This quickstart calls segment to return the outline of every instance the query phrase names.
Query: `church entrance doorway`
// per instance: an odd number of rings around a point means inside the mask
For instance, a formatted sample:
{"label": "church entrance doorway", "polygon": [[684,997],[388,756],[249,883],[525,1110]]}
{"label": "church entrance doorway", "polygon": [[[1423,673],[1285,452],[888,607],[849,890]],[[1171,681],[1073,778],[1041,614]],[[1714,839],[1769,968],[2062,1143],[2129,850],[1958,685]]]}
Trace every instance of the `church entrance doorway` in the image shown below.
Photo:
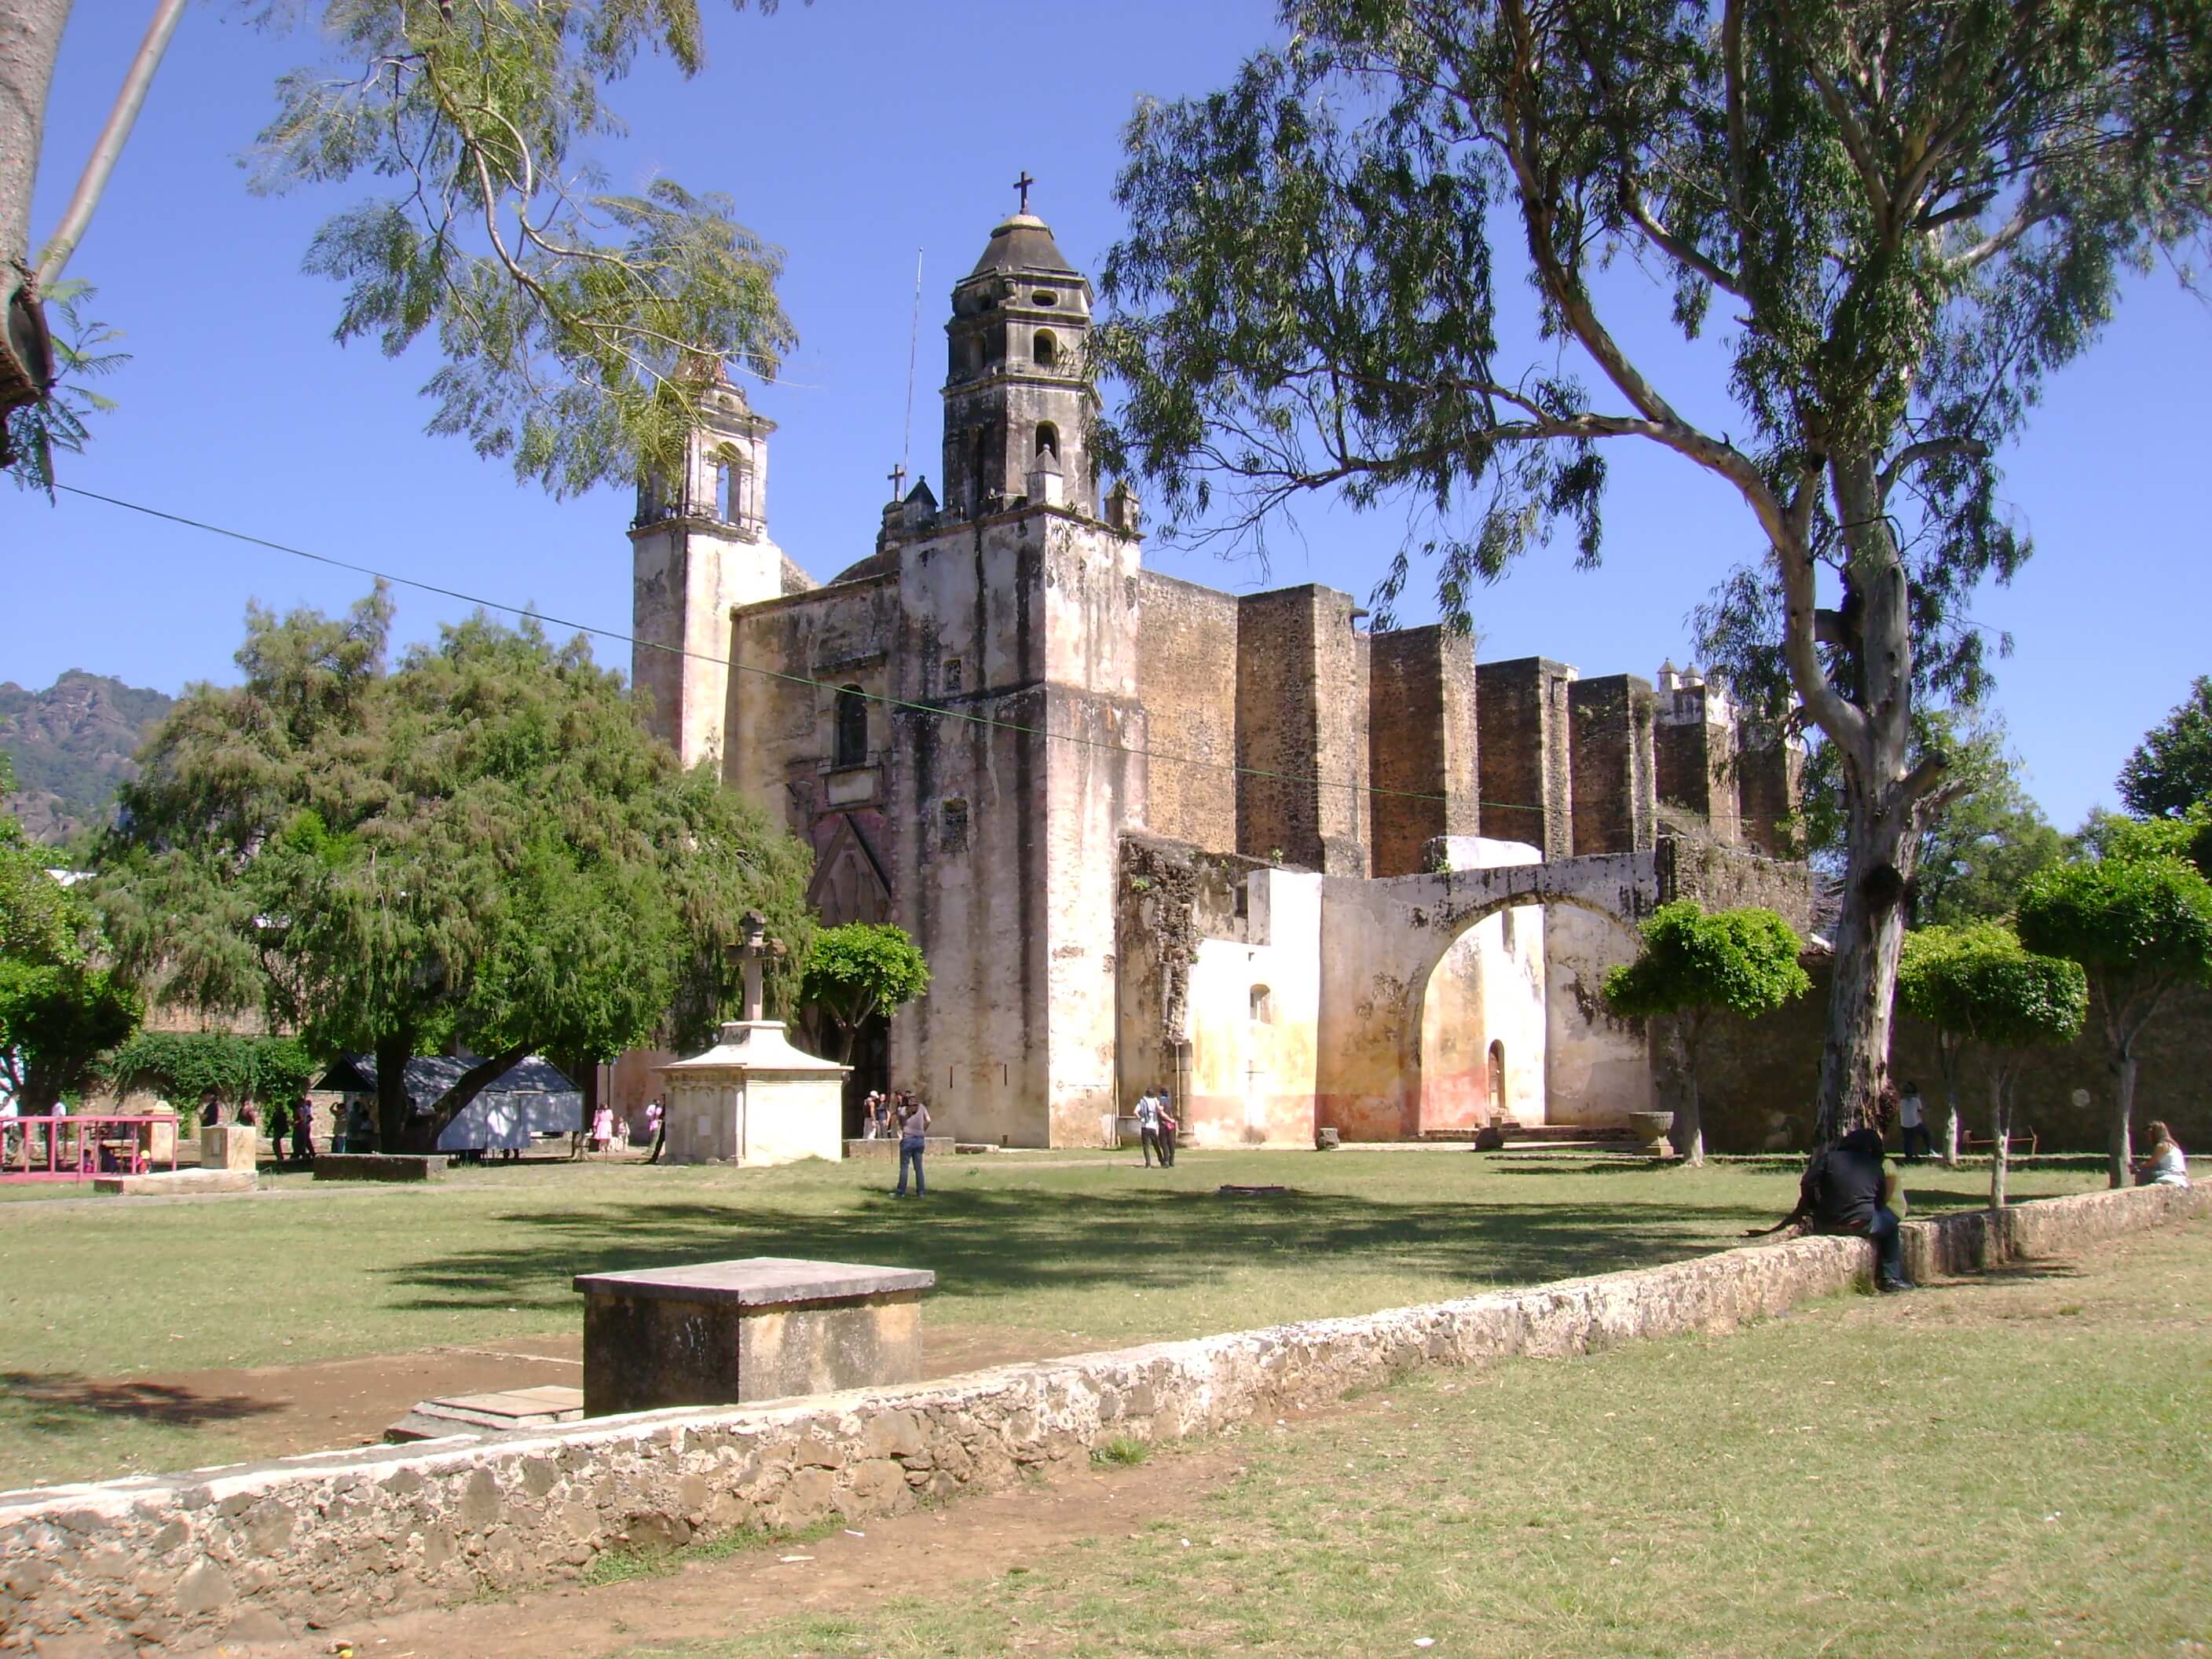
{"label": "church entrance doorway", "polygon": [[862,1135],[863,1104],[870,1091],[889,1091],[889,1023],[884,1015],[872,1016],[858,1031],[850,1062],[853,1069],[845,1080],[843,1101],[844,1138],[859,1139]]}

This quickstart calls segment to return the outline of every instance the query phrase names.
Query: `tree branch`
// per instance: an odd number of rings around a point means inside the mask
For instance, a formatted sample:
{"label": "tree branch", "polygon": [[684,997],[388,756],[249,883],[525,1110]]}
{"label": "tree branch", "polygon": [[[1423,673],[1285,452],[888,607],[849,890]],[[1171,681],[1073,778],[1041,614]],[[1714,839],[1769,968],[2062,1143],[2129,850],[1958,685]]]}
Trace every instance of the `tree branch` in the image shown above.
{"label": "tree branch", "polygon": [[1966,454],[1986,459],[1991,453],[1990,446],[1981,440],[1966,437],[1948,437],[1918,441],[1904,447],[1878,475],[1878,489],[1881,501],[1886,504],[1895,484],[1907,470],[1923,462],[1945,454]]}
{"label": "tree branch", "polygon": [[1624,210],[1653,243],[1670,257],[1704,277],[1707,282],[1749,303],[1740,278],[1664,228],[1650,215],[1642,193],[1631,179],[1624,175],[1619,192]]}

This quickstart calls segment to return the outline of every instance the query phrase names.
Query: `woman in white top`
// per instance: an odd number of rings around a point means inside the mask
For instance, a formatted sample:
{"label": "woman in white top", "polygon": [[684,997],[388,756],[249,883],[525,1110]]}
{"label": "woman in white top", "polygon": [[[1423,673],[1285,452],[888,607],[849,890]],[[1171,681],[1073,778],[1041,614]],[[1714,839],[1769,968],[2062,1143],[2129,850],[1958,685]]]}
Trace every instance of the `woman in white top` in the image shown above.
{"label": "woman in white top", "polygon": [[2164,1121],[2154,1121],[2147,1125],[2146,1135],[2151,1148],[2140,1183],[2189,1188],[2185,1156]]}

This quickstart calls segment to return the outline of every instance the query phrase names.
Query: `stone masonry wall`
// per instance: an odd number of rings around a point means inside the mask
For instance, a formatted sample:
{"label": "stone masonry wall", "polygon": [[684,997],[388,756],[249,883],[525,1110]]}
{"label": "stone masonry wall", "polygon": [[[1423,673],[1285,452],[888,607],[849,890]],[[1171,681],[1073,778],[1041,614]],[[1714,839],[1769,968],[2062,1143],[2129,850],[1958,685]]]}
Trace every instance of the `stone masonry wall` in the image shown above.
{"label": "stone masonry wall", "polygon": [[1238,778],[1238,853],[1334,875],[1367,874],[1367,640],[1352,629],[1350,596],[1314,584],[1243,597],[1238,604],[1237,759],[1249,771]]}
{"label": "stone masonry wall", "polygon": [[1150,761],[1146,829],[1154,835],[1200,847],[1226,850],[1237,845],[1237,750],[1238,600],[1231,595],[1149,571],[1139,574],[1138,685],[1156,745]]}
{"label": "stone masonry wall", "polygon": [[1567,704],[1576,670],[1541,657],[1477,664],[1480,833],[1490,838],[1521,842],[1537,847],[1547,859],[1562,859],[1574,854]]}
{"label": "stone masonry wall", "polygon": [[[268,1639],[344,1618],[574,1579],[599,1553],[623,1544],[670,1545],[747,1525],[795,1527],[836,1515],[853,1523],[929,1500],[1010,1484],[1026,1468],[1077,1461],[1105,1437],[1171,1440],[1336,1398],[1419,1365],[1572,1355],[1630,1340],[1720,1331],[1842,1290],[1870,1273],[1872,1248],[1861,1239],[1809,1238],[1623,1273],[1349,1318],[1320,1321],[1014,1366],[910,1387],[819,1396],[781,1405],[698,1408],[597,1419],[542,1435],[436,1442],[0,1496],[0,1652],[57,1651],[62,1643],[182,1650],[217,1638]],[[1907,1267],[1989,1265],[2020,1254],[2043,1255],[2212,1211],[2212,1189],[2142,1188],[2020,1205],[1996,1220],[1974,1213],[1905,1225]]]}
{"label": "stone masonry wall", "polygon": [[1435,625],[1373,634],[1370,641],[1369,727],[1372,874],[1393,876],[1419,872],[1424,844],[1432,837],[1479,835],[1474,665],[1472,640]]}
{"label": "stone masonry wall", "polygon": [[1650,684],[1633,675],[1620,674],[1576,680],[1568,690],[1573,851],[1581,855],[1638,850],[1652,844],[1656,805],[1653,743],[1654,699]]}

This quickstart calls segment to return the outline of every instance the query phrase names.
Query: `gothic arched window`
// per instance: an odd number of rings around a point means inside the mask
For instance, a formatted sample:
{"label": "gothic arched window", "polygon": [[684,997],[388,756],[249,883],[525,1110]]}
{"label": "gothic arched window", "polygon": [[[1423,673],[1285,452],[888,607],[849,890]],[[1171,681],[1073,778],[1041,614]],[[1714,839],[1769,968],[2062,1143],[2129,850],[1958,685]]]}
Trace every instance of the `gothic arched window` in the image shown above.
{"label": "gothic arched window", "polygon": [[837,692],[835,714],[835,765],[839,768],[858,767],[866,763],[868,750],[867,701],[860,686],[848,684]]}

